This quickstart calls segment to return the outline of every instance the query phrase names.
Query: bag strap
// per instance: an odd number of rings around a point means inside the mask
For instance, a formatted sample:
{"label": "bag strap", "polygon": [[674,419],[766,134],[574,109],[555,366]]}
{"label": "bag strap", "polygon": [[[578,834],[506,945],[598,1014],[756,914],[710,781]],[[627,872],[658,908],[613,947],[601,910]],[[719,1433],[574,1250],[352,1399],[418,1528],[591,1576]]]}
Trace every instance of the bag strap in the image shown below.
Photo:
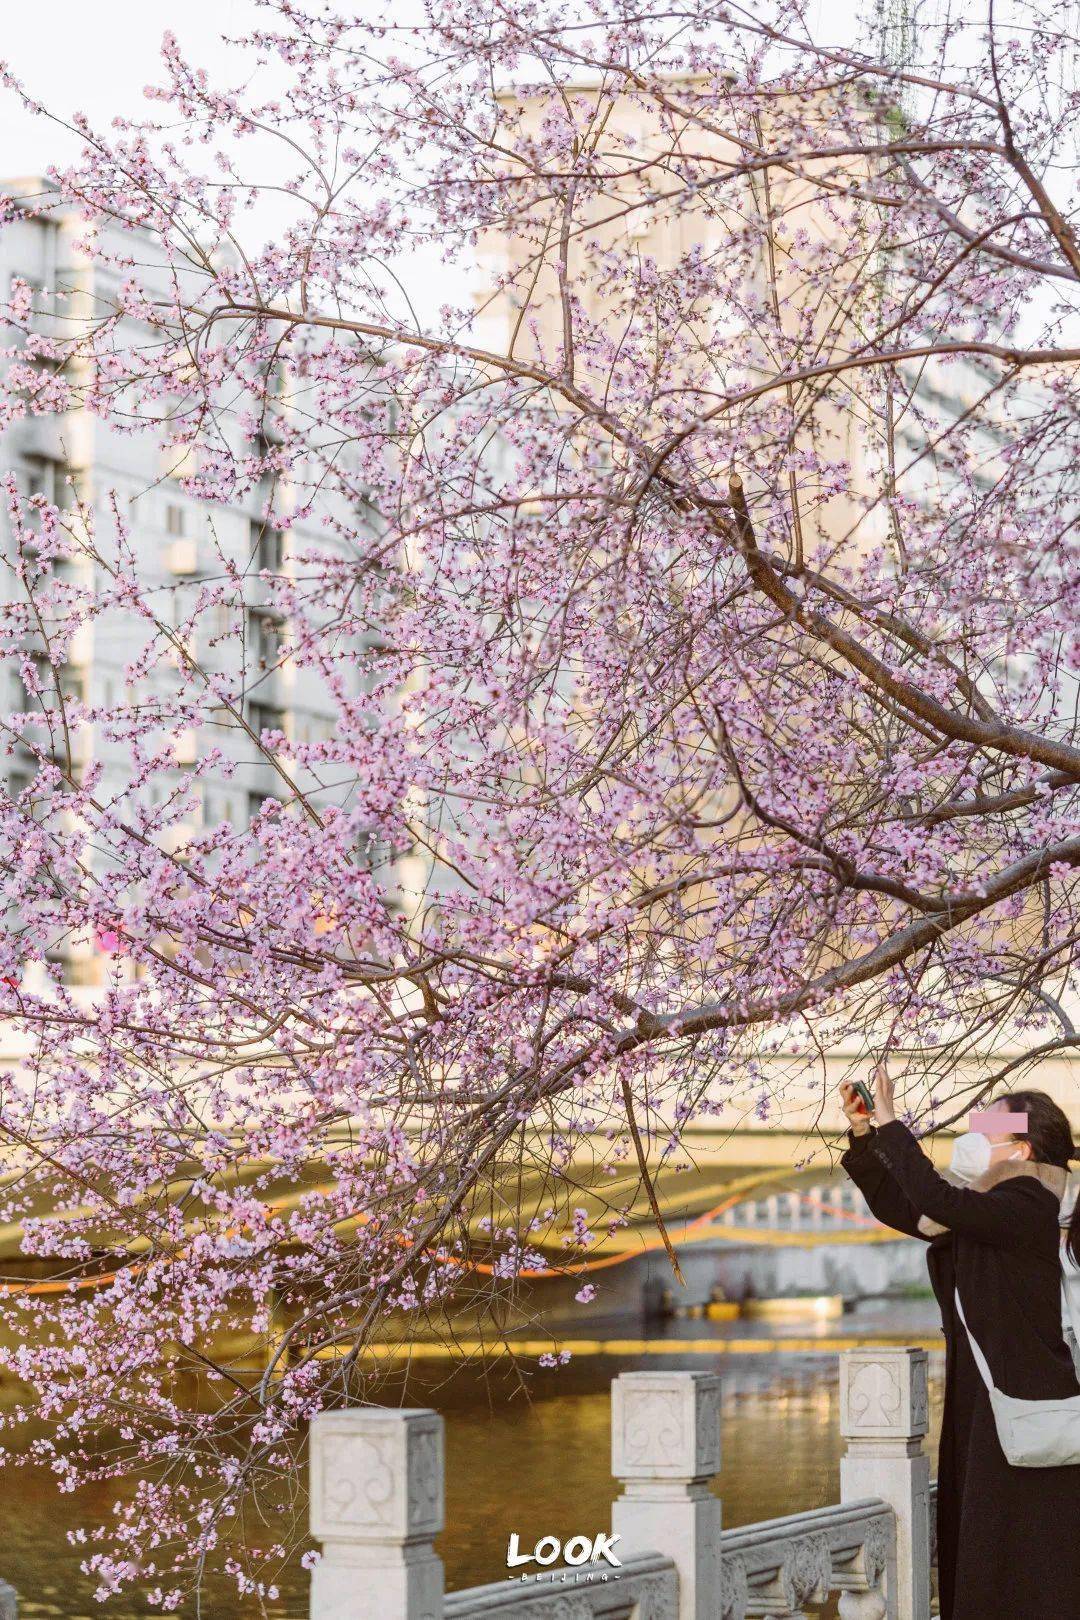
{"label": "bag strap", "polygon": [[992,1393],[995,1388],[987,1361],[970,1328],[965,1317],[958,1289],[954,1287],[954,1296],[957,1311],[968,1337],[973,1357],[987,1390]]}

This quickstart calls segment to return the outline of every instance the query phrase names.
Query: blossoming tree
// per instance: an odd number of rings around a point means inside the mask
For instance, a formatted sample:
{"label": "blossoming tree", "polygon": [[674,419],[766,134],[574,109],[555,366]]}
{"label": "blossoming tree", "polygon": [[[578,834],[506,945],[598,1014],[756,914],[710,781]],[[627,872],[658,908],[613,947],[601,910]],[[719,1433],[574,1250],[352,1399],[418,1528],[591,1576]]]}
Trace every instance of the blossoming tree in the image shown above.
{"label": "blossoming tree", "polygon": [[[12,196],[5,217],[76,208],[94,291],[10,289],[3,423],[82,413],[161,447],[164,468],[213,515],[253,496],[274,532],[316,520],[328,536],[269,567],[219,546],[210,568],[165,588],[137,512],[107,489],[26,498],[10,477],[1,654],[32,700],[2,717],[7,753],[33,769],[0,803],[7,894],[0,1003],[25,1055],[0,1087],[6,1216],[60,1276],[3,1296],[37,1447],[65,1482],[134,1470],[140,1490],[88,1556],[106,1594],[134,1582],[168,1608],[218,1559],[247,1591],[271,1590],[282,1538],[257,1551],[234,1531],[246,1496],[289,1469],[310,1414],[366,1390],[388,1317],[440,1319],[463,1294],[491,1314],[569,1233],[571,1258],[588,1252],[570,1161],[582,1142],[651,1180],[695,1114],[772,1105],[764,1076],[784,1061],[808,1078],[839,1032],[905,1049],[910,1110],[946,1120],[966,1108],[970,1053],[984,1053],[979,1088],[1078,1041],[1067,1010],[1077,951],[1076,561],[1079,271],[1068,7],[926,28],[899,55],[811,38],[798,6],[582,0],[576,12],[497,0],[433,0],[416,29],[268,0],[266,28],[242,45],[244,89],[211,86],[168,39],[150,118],[100,131],[79,120],[84,154],[40,196]],[[252,720],[251,700],[273,668],[315,671],[338,709],[332,736],[305,740]],[[239,749],[273,770],[277,790],[251,824],[192,825],[200,778]],[[122,692],[70,694],[62,677],[78,635],[123,623],[132,648]],[[131,751],[124,791],[112,791],[72,740],[93,734]],[[83,940],[105,954],[107,984],[88,995],[64,981],[63,950]],[[266,1338],[266,1375],[246,1378],[214,1346],[238,1324]],[[181,728],[201,741],[186,780],[159,793]],[[246,640],[253,602],[275,631],[259,650]],[[270,241],[252,223],[269,195],[277,212]],[[182,1371],[200,1374],[215,1398],[187,1398]]]}

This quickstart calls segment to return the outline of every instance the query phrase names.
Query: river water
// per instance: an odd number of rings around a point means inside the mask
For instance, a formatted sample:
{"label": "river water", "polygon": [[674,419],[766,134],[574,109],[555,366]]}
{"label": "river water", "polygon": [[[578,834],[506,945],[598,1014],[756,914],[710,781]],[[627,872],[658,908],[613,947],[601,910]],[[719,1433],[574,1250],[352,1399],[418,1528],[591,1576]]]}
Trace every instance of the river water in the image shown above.
{"label": "river water", "polygon": [[[439,1543],[449,1589],[506,1578],[506,1541],[513,1530],[527,1550],[543,1535],[594,1534],[608,1528],[615,1486],[610,1475],[609,1387],[618,1371],[656,1367],[719,1370],[724,1378],[722,1471],[717,1483],[727,1527],[820,1506],[839,1499],[838,1365],[835,1353],[778,1351],[755,1354],[676,1354],[628,1359],[595,1354],[531,1376],[527,1394],[521,1391],[506,1359],[456,1371],[441,1363],[417,1361],[386,1401],[436,1406],[445,1417],[447,1450],[446,1531]],[[93,1599],[93,1583],[78,1570],[85,1552],[67,1541],[68,1532],[106,1518],[116,1485],[59,1497],[48,1474],[12,1466],[0,1471],[0,1575],[19,1591],[21,1618],[135,1620],[160,1611],[131,1596],[101,1605]],[[198,1610],[193,1603],[178,1612],[188,1620],[230,1620],[265,1615],[267,1620],[305,1620],[308,1580],[296,1557],[282,1573],[280,1598],[260,1609],[213,1585]],[[886,1307],[869,1305],[842,1322],[853,1341],[879,1333],[932,1334],[937,1324],[933,1303],[916,1301]],[[931,1356],[932,1442],[936,1446],[942,1358]],[[692,1323],[693,1337],[731,1341],[729,1325]]]}

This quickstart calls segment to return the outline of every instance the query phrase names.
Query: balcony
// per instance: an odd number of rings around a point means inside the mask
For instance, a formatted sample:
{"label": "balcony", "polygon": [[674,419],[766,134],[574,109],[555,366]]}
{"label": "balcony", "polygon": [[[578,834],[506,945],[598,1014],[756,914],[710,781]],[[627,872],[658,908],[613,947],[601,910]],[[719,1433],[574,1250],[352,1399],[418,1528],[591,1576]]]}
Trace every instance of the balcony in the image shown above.
{"label": "balcony", "polygon": [[194,728],[187,728],[177,733],[174,746],[173,757],[175,765],[179,767],[190,767],[195,765],[199,757],[198,731]]}
{"label": "balcony", "polygon": [[172,574],[178,577],[194,577],[199,571],[199,558],[198,541],[194,536],[174,538],[167,546],[165,552],[166,566]]}

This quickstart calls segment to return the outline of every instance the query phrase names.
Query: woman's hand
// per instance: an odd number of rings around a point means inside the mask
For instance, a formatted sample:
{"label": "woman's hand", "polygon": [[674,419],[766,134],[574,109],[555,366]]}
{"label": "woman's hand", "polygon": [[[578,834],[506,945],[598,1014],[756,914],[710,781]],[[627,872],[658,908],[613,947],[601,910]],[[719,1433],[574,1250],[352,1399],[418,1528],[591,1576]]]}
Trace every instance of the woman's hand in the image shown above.
{"label": "woman's hand", "polygon": [[868,1134],[870,1130],[870,1120],[863,1103],[849,1082],[841,1082],[840,1092],[843,1111],[848,1120],[853,1135],[860,1136]]}
{"label": "woman's hand", "polygon": [[884,1060],[880,1060],[875,1067],[873,1077],[873,1088],[875,1105],[874,1112],[878,1124],[885,1124],[895,1121],[895,1089],[893,1080],[888,1075]]}

